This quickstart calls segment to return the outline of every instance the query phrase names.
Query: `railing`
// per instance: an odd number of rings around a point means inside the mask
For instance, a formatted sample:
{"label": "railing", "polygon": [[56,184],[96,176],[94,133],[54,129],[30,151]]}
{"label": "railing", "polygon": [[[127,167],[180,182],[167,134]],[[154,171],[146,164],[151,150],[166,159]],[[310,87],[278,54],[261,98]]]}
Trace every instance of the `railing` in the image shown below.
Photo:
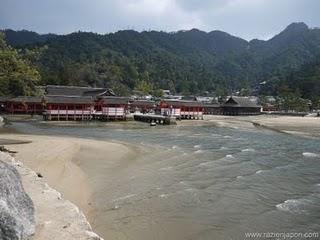
{"label": "railing", "polygon": [[88,115],[92,113],[92,111],[90,110],[46,110],[45,113],[51,115]]}

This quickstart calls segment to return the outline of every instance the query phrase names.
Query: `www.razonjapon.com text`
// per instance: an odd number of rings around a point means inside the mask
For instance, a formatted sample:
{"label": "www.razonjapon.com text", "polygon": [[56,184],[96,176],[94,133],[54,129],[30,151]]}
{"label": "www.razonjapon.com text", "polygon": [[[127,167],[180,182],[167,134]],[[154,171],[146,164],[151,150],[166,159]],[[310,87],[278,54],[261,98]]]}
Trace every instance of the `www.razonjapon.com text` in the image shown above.
{"label": "www.razonjapon.com text", "polygon": [[300,239],[298,240],[307,239],[320,239],[320,235],[319,232],[304,232],[306,233],[298,232],[247,232],[246,231],[244,240],[253,239],[270,239],[275,240],[294,239]]}

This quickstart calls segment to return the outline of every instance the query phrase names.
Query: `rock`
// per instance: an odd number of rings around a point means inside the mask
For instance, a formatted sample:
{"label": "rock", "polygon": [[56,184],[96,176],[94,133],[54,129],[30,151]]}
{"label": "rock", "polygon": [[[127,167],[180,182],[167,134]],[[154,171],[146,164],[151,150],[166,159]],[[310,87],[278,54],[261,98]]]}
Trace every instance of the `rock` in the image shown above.
{"label": "rock", "polygon": [[[35,230],[35,226],[34,207],[33,203],[29,196],[25,192],[21,180],[21,178],[17,170],[12,166],[0,160],[0,240],[20,240],[25,239],[29,237],[34,234]],[[0,154],[0,158],[4,156],[2,152],[2,154]]]}
{"label": "rock", "polygon": [[43,178],[43,175],[41,173],[37,172],[36,175],[37,173],[37,177],[42,178]]}
{"label": "rock", "polygon": [[8,149],[3,146],[0,146],[0,151],[3,152],[14,153],[18,153],[16,151],[12,151]]}

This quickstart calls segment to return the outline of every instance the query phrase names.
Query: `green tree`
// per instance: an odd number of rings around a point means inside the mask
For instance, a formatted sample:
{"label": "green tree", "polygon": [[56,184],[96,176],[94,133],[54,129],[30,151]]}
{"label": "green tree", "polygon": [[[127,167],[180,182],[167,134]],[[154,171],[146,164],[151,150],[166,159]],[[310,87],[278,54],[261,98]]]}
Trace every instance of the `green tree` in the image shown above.
{"label": "green tree", "polygon": [[38,71],[34,68],[19,54],[17,50],[12,49],[11,47],[6,44],[4,34],[0,32],[0,95],[5,96],[12,95],[10,96],[27,95],[32,95],[36,94],[36,89],[35,87],[40,78]]}
{"label": "green tree", "polygon": [[135,89],[138,91],[139,91],[145,94],[149,94],[152,93],[153,89],[153,85],[150,83],[146,81],[142,80],[143,81],[138,82],[138,84],[137,84]]}

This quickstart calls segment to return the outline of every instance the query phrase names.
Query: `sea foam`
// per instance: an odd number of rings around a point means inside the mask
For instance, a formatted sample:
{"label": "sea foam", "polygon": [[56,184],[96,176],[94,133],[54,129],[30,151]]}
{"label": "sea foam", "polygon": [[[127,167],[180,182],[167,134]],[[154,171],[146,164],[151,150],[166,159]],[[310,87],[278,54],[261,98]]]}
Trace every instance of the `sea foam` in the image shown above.
{"label": "sea foam", "polygon": [[201,150],[197,150],[193,152],[196,154],[203,153],[205,151]]}
{"label": "sea foam", "polygon": [[228,150],[230,148],[222,146],[220,149],[221,150]]}
{"label": "sea foam", "polygon": [[252,148],[249,148],[241,150],[243,152],[254,152],[256,150]]}
{"label": "sea foam", "polygon": [[318,157],[319,155],[319,154],[308,152],[304,152],[301,154],[305,157]]}
{"label": "sea foam", "polygon": [[227,139],[231,139],[232,137],[228,135],[224,136],[223,138]]}
{"label": "sea foam", "polygon": [[310,202],[306,199],[289,199],[281,203],[276,205],[276,208],[282,211],[290,212],[295,213],[300,213],[305,212],[305,206]]}

